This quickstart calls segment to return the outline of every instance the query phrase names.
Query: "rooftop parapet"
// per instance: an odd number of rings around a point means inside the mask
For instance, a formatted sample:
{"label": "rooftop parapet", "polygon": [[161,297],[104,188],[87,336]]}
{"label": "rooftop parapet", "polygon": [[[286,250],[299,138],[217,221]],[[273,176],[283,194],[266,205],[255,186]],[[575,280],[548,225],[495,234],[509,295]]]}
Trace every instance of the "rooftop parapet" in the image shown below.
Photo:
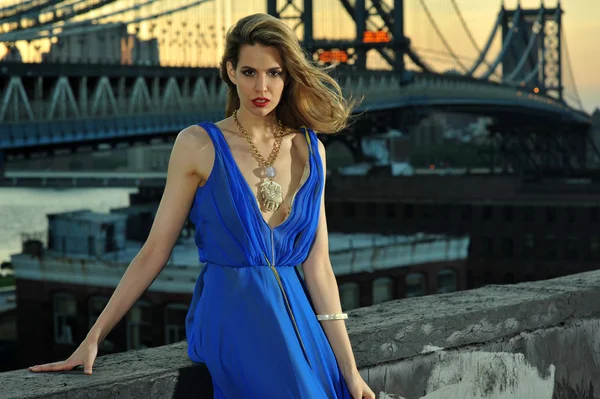
{"label": "rooftop parapet", "polygon": [[[360,371],[380,399],[387,396],[393,398],[457,399],[484,398],[560,399],[567,398],[590,399],[600,397],[600,270],[551,280],[503,286],[488,286],[475,290],[394,301],[351,311],[347,325]],[[81,370],[58,374],[33,374],[25,369],[0,374],[0,398],[133,398],[212,398],[209,375],[205,367],[193,365],[186,355],[186,342],[167,346],[100,357],[96,360],[93,376],[84,376]]]}

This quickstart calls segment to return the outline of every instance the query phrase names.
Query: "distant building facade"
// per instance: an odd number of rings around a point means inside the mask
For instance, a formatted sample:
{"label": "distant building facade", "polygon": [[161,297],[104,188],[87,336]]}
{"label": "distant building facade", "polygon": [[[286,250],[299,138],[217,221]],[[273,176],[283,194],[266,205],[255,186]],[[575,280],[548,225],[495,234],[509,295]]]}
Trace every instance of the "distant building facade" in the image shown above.
{"label": "distant building facade", "polygon": [[466,288],[470,289],[489,284],[501,284],[540,280],[588,271],[597,269],[600,256],[600,184],[591,179],[537,180],[529,181],[517,176],[466,175],[462,176],[429,175],[409,176],[343,176],[335,175],[328,182],[325,202],[329,230],[347,233],[362,233],[412,234],[416,232],[454,236],[468,235],[470,239],[466,272]]}

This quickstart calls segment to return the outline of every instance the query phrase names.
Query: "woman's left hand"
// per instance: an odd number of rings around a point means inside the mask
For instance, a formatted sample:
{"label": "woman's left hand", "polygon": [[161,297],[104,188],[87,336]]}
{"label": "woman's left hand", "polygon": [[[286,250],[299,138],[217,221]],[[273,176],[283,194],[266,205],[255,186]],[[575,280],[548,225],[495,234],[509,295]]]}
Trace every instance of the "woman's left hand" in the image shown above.
{"label": "woman's left hand", "polygon": [[376,399],[374,393],[368,386],[361,376],[357,370],[352,375],[345,379],[350,393],[353,399]]}

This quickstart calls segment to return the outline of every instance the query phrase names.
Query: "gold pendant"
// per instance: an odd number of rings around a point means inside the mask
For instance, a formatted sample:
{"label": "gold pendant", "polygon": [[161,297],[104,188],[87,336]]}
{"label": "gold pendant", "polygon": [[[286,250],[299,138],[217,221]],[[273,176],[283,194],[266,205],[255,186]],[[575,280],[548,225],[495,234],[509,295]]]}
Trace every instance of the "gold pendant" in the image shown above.
{"label": "gold pendant", "polygon": [[283,201],[282,194],[282,190],[281,186],[277,183],[270,179],[266,179],[265,181],[261,183],[259,187],[260,191],[263,201],[263,208],[267,211],[273,211],[277,209]]}

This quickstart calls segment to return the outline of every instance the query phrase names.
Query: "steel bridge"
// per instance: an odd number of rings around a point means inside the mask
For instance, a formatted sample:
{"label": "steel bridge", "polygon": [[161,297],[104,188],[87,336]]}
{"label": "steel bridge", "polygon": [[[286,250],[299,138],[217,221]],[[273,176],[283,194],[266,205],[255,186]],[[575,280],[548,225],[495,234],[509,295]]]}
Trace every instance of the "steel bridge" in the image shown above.
{"label": "steel bridge", "polygon": [[[414,0],[422,19],[427,22],[439,49],[425,48],[407,34],[405,26],[413,17],[403,0],[334,0],[319,2],[308,0],[248,0],[242,4],[233,0],[17,0],[0,10],[0,95],[0,172],[12,158],[59,151],[169,138],[188,125],[206,119],[217,120],[223,117],[227,89],[218,76],[218,57],[222,53],[225,28],[241,16],[256,12],[267,12],[284,20],[296,31],[309,57],[319,64],[337,64],[333,72],[348,96],[365,98],[356,112],[366,111],[347,135],[326,136],[325,140],[343,140],[359,158],[360,138],[391,127],[404,130],[438,109],[492,117],[487,146],[498,156],[505,157],[520,170],[559,170],[573,175],[587,168],[590,153],[598,154],[589,138],[590,116],[582,109],[570,65],[560,2],[554,8],[508,9],[502,6],[485,42],[480,45],[464,19],[457,0],[444,0],[446,14],[436,14],[430,4],[436,0]],[[472,44],[475,57],[460,56],[447,39],[440,21],[451,19]]]}

